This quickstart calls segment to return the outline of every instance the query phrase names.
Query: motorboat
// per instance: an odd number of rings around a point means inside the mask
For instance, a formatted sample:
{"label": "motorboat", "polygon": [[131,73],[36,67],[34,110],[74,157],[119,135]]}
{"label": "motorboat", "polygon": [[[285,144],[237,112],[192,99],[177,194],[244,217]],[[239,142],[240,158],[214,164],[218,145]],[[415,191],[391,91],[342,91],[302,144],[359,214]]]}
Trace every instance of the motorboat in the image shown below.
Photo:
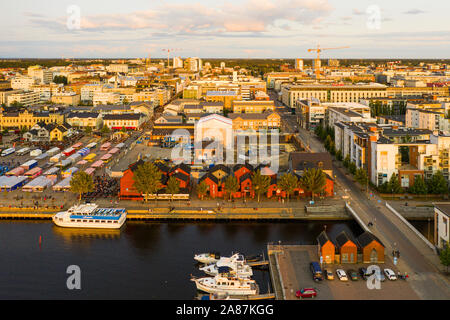
{"label": "motorboat", "polygon": [[213,277],[204,277],[200,278],[192,277],[191,281],[195,282],[197,289],[209,293],[224,293],[232,296],[253,295],[257,295],[259,291],[259,288],[255,280],[238,278],[236,277],[227,277],[220,275]]}

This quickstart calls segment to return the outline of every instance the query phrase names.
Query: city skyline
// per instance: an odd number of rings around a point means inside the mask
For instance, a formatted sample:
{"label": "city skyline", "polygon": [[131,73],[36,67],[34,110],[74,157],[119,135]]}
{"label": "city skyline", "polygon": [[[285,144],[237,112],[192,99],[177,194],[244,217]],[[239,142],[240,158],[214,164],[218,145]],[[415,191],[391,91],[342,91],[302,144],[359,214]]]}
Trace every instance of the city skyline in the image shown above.
{"label": "city skyline", "polygon": [[[38,3],[26,0],[18,4],[0,3],[1,10],[8,13],[0,22],[0,58],[101,58],[148,57],[163,58],[167,56],[163,48],[180,48],[170,56],[198,56],[204,58],[294,58],[313,59],[316,55],[307,52],[307,48],[349,46],[347,49],[325,52],[321,58],[376,59],[390,58],[409,59],[444,59],[450,56],[450,31],[446,23],[445,14],[450,8],[450,4],[440,0],[440,6],[432,8],[424,1],[395,2],[379,1],[375,4],[368,1],[348,1],[344,3],[334,0],[285,0],[279,1],[267,0],[261,1],[249,0],[241,3],[236,1],[200,1],[193,3],[185,1],[157,1],[150,3],[140,0],[126,2],[78,1],[74,12],[72,1],[46,1]],[[73,23],[77,8],[80,12],[80,29],[67,27]]]}

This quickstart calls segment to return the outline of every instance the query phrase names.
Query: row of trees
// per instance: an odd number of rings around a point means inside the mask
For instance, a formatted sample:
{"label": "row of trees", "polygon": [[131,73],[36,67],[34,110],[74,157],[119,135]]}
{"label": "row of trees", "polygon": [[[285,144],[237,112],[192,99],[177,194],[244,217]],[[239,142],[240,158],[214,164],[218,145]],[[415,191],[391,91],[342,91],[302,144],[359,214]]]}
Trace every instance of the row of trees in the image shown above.
{"label": "row of trees", "polygon": [[[291,173],[286,173],[278,180],[277,185],[280,189],[286,193],[288,200],[294,193],[296,189],[300,188],[307,192],[311,192],[313,201],[314,199],[314,195],[322,193],[326,184],[326,177],[322,170],[313,168],[305,171],[303,175],[300,179],[295,175]],[[264,175],[263,176],[259,169],[252,177],[252,189],[257,197],[259,203],[262,195],[268,192],[271,182],[270,176]],[[224,180],[224,185],[226,196],[231,200],[233,194],[239,191],[240,186],[237,179],[234,175],[230,175]],[[207,193],[208,191],[208,186],[204,180],[197,187],[197,193],[202,200]]]}
{"label": "row of trees", "polygon": [[391,106],[384,104],[380,101],[376,101],[374,102],[370,102],[369,106],[371,111],[371,115],[372,117],[389,115],[404,115],[406,112],[406,101],[400,101],[394,102]]}

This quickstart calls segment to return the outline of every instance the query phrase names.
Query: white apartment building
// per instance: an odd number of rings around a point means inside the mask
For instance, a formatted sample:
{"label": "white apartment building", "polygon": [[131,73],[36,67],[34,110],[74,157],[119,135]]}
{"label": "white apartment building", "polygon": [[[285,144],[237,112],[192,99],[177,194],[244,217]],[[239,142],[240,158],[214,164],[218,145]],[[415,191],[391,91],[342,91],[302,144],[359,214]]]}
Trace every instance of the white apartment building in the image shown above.
{"label": "white apartment building", "polygon": [[106,70],[111,73],[128,73],[129,71],[128,64],[111,64],[107,66]]}
{"label": "white apartment building", "polygon": [[14,89],[20,90],[24,90],[28,91],[31,90],[31,87],[36,84],[36,79],[30,76],[19,76],[21,77],[16,77],[11,80],[11,88]]}
{"label": "white apartment building", "polygon": [[28,92],[23,92],[12,94],[7,97],[7,105],[9,106],[15,102],[22,104],[26,106],[30,105],[37,104],[40,102],[40,96],[39,92],[27,91]]}
{"label": "white apartment building", "polygon": [[81,101],[93,101],[93,98],[95,93],[99,93],[103,91],[103,85],[101,84],[85,84],[81,89]]}
{"label": "white apartment building", "polygon": [[359,103],[322,103],[326,108],[326,125],[333,128],[335,124],[339,122],[364,122],[375,123],[376,119],[371,117],[370,111],[370,107],[368,107]]}
{"label": "white apartment building", "polygon": [[47,69],[44,69],[38,66],[33,66],[35,67],[29,67],[28,70],[28,76],[29,76],[35,79],[38,84],[50,84],[53,80],[53,72]]}
{"label": "white apartment building", "polygon": [[173,60],[173,68],[183,68],[183,59],[182,61],[181,57],[174,57]]}
{"label": "white apartment building", "polygon": [[450,216],[450,203],[435,203],[434,212],[434,244],[439,248],[443,248],[448,246],[450,242],[450,222],[449,224]]}
{"label": "white apartment building", "polygon": [[117,104],[121,103],[121,94],[112,92],[95,92],[93,96],[93,104],[94,106],[101,105],[113,104]]}

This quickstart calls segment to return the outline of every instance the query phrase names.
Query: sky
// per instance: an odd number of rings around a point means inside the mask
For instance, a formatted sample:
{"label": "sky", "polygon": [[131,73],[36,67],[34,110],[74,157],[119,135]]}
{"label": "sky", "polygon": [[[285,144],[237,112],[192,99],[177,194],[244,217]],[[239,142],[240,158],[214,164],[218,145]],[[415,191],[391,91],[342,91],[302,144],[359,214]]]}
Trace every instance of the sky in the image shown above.
{"label": "sky", "polygon": [[211,58],[315,58],[314,52],[308,52],[307,48],[315,48],[319,45],[323,48],[347,47],[322,52],[322,58],[406,58],[450,59],[450,1],[446,0],[268,0],[199,0],[195,1],[179,0],[16,0],[0,2],[0,58],[108,58],[167,57],[167,49],[172,49],[171,56]]}

